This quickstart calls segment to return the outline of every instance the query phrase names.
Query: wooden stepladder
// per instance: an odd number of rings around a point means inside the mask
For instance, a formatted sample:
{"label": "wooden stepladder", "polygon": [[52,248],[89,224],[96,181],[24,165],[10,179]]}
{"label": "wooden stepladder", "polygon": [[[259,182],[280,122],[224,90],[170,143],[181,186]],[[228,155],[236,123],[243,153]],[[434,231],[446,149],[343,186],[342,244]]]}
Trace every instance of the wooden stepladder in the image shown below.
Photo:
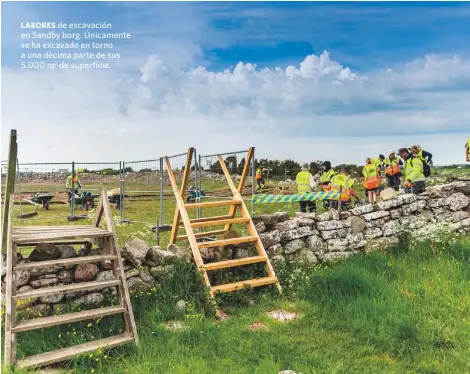
{"label": "wooden stepladder", "polygon": [[[91,225],[78,226],[74,225],[54,226],[25,226],[13,227],[11,204],[8,216],[7,263],[6,286],[5,341],[5,368],[13,364],[19,369],[40,367],[69,359],[78,354],[94,351],[100,348],[105,349],[115,347],[124,343],[133,342],[138,346],[139,342],[128,289],[111,214],[106,192],[103,189],[97,209]],[[77,345],[16,360],[16,335],[22,332],[93,319],[99,317],[123,314],[125,331],[121,334],[83,344]],[[102,289],[109,287],[116,287],[119,301],[118,305],[17,322],[16,313],[16,307],[18,301],[50,295],[87,290]],[[18,293],[16,285],[17,271],[29,270],[87,263],[96,263],[104,260],[111,261],[115,279],[77,283],[65,285],[40,288],[25,292]],[[36,262],[17,264],[17,248],[24,246],[34,246],[40,243],[65,244],[69,245],[89,243],[95,241],[104,250],[104,254]],[[98,228],[103,215],[107,229]]]}
{"label": "wooden stepladder", "polygon": [[[275,284],[280,293],[282,293],[281,287],[247,208],[241,194],[249,171],[254,149],[250,147],[245,163],[239,186],[235,187],[223,158],[219,154],[218,159],[233,195],[231,200],[192,203],[186,204],[184,197],[189,177],[194,148],[189,148],[181,188],[179,189],[168,157],[164,157],[177,204],[173,221],[170,244],[174,244],[178,240],[188,240],[190,244],[196,265],[201,271],[204,284],[209,288],[212,300],[215,304],[214,295],[218,293],[230,292],[245,288],[246,286],[253,287]],[[246,265],[255,263],[264,263],[268,276],[261,278],[214,286],[211,285],[207,272]],[[201,254],[199,249],[238,244],[242,243],[254,243],[258,252],[257,256],[204,264]],[[221,235],[230,230],[233,224],[246,224],[249,236],[203,242],[198,242],[196,238]],[[192,209],[216,207],[225,207],[229,207],[228,215],[194,219],[189,218],[188,209]],[[195,228],[223,225],[223,229],[212,231],[194,233]],[[177,235],[182,221],[187,235]],[[239,207],[241,218],[234,218]],[[221,312],[216,308],[217,317]]]}

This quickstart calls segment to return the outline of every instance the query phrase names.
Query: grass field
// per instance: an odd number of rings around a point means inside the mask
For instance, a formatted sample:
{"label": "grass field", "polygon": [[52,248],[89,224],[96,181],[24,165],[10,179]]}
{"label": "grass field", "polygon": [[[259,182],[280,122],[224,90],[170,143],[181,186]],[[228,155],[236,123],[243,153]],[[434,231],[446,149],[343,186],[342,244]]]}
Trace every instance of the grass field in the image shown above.
{"label": "grass field", "polygon": [[[67,365],[77,373],[133,374],[138,373],[244,373],[275,374],[282,370],[290,369],[300,373],[470,373],[470,333],[470,241],[466,239],[455,243],[444,240],[433,244],[434,251],[430,251],[430,242],[419,245],[404,244],[385,251],[359,255],[345,262],[328,266],[281,268],[277,270],[285,292],[282,298],[268,287],[234,293],[224,299],[224,309],[230,316],[225,322],[212,319],[199,279],[191,266],[183,264],[154,291],[133,301],[142,348],[139,352],[129,346],[79,357]],[[120,328],[120,324],[105,319],[90,324],[84,323],[18,335],[19,355],[36,353],[116,333]],[[175,302],[183,298],[188,304],[186,315],[180,317],[184,322],[185,329],[175,331],[166,330],[166,322],[175,318]],[[284,323],[273,320],[265,314],[277,308],[299,313],[296,320]],[[258,321],[267,327],[250,332],[249,326]]]}

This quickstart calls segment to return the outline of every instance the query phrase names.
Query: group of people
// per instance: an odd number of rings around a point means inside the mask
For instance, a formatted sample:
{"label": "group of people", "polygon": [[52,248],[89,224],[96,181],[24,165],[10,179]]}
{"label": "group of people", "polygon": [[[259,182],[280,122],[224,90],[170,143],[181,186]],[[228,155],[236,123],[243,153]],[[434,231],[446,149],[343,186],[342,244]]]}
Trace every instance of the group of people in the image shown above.
{"label": "group of people", "polygon": [[[425,183],[426,179],[430,174],[430,165],[432,158],[432,154],[423,150],[418,144],[411,147],[398,149],[398,154],[392,149],[387,157],[381,154],[378,158],[366,158],[364,166],[362,170],[363,184],[366,194],[366,199],[373,204],[377,203],[377,193],[384,188],[383,183],[385,175],[389,187],[398,191],[401,184],[401,177],[403,177],[403,184],[405,191],[417,194],[424,192],[426,188]],[[329,161],[325,161],[322,165],[322,169],[318,185],[323,192],[340,191],[341,195],[340,199],[342,206],[348,206],[351,202],[353,196],[357,201],[361,201],[355,188],[355,182],[348,167],[342,168],[341,172],[337,173],[333,170]],[[296,176],[297,193],[301,194],[316,191],[317,184],[309,170],[309,164],[304,164],[301,171]],[[300,201],[300,212],[316,212],[316,201]],[[323,204],[325,208],[338,207],[338,201],[324,200]],[[467,145],[467,153],[470,149],[470,139]]]}

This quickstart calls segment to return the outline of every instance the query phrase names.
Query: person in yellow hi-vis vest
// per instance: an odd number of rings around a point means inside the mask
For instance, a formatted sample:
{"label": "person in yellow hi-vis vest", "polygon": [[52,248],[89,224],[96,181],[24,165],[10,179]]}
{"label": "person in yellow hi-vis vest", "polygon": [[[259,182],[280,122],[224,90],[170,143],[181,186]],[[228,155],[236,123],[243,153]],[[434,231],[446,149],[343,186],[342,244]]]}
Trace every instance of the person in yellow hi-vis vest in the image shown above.
{"label": "person in yellow hi-vis vest", "polygon": [[378,167],[374,164],[370,158],[366,158],[366,162],[363,168],[362,172],[364,179],[363,186],[364,186],[369,203],[374,204],[377,202],[377,190],[379,185],[380,177],[379,171]]}
{"label": "person in yellow hi-vis vest", "polygon": [[72,181],[75,187],[75,184],[80,189],[82,189],[82,186],[78,177],[78,173],[75,171],[73,176],[73,178],[71,173],[67,178],[66,183],[66,189],[68,193],[69,197],[69,199],[72,198],[73,193],[77,193],[77,190],[73,191],[72,190]]}
{"label": "person in yellow hi-vis vest", "polygon": [[[354,188],[354,179],[350,175],[350,168],[344,167],[340,174],[334,175],[331,180],[331,191],[341,191],[341,195],[340,197],[341,203],[341,207],[348,208],[351,202],[351,196],[355,197],[358,201],[360,200]],[[338,201],[333,202],[332,207],[338,208]]]}
{"label": "person in yellow hi-vis vest", "polygon": [[[310,170],[309,163],[304,163],[301,170],[296,176],[297,192],[299,194],[306,194],[311,192],[315,190],[316,184],[312,175],[309,170]],[[308,208],[309,212],[316,212],[316,201],[299,201],[300,207],[300,211],[306,213]]]}
{"label": "person in yellow hi-vis vest", "polygon": [[258,188],[263,188],[265,185],[264,177],[267,169],[258,167],[256,171],[256,181],[257,179]]}
{"label": "person in yellow hi-vis vest", "polygon": [[470,139],[468,139],[466,145],[465,144],[466,152],[466,162],[470,162]]}

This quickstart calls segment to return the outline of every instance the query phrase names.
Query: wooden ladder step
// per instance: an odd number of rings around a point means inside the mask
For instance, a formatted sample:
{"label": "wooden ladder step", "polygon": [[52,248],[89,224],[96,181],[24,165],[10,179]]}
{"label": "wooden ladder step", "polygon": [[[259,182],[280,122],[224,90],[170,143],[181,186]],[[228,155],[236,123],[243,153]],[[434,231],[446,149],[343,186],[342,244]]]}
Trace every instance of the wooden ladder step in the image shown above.
{"label": "wooden ladder step", "polygon": [[[194,236],[197,238],[209,236],[219,235],[224,233],[227,231],[223,229],[220,230],[208,231],[204,232],[196,233],[194,233]],[[179,240],[187,239],[189,237],[186,235],[180,235],[176,237]]]}
{"label": "wooden ladder step", "polygon": [[87,256],[71,258],[54,260],[33,262],[27,263],[19,264],[14,267],[14,270],[18,271],[21,270],[27,270],[41,268],[47,268],[57,266],[73,265],[85,263],[98,262],[106,260],[116,260],[118,256],[114,255],[95,255],[91,256]]}
{"label": "wooden ladder step", "polygon": [[90,243],[90,241],[85,239],[73,239],[69,240],[57,240],[37,241],[32,241],[25,243],[20,243],[16,245],[19,247],[32,246],[36,246],[41,243],[48,243],[56,245],[66,245],[85,244]]}
{"label": "wooden ladder step", "polygon": [[132,342],[134,339],[130,334],[122,334],[98,340],[53,351],[28,357],[17,362],[17,368],[20,369],[32,368],[51,364],[70,359],[76,355],[95,351],[100,348],[105,349],[112,348],[128,342]]}
{"label": "wooden ladder step", "polygon": [[21,322],[11,329],[16,333],[58,325],[96,318],[125,312],[125,308],[121,306],[112,306],[97,309],[81,311],[81,312],[68,313],[54,316],[35,319],[25,321]]}
{"label": "wooden ladder step", "polygon": [[213,294],[217,293],[221,293],[230,292],[245,288],[246,286],[253,287],[257,287],[277,283],[277,279],[269,277],[263,277],[265,278],[254,279],[248,280],[232,283],[216,286],[211,287],[211,291]]}
{"label": "wooden ladder step", "polygon": [[13,301],[21,300],[62,293],[79,291],[83,290],[87,290],[99,288],[105,288],[120,285],[122,280],[105,280],[103,281],[96,281],[79,283],[75,283],[67,285],[55,286],[40,288],[36,289],[26,292],[19,293],[11,297]]}
{"label": "wooden ladder step", "polygon": [[206,242],[198,243],[198,247],[201,248],[209,248],[223,246],[233,244],[237,244],[253,242],[257,241],[258,238],[255,236],[250,236],[246,237],[243,237],[227,239],[218,240]]}
{"label": "wooden ladder step", "polygon": [[232,224],[247,223],[251,220],[249,218],[245,218],[241,217],[242,218],[234,218],[218,220],[209,221],[201,222],[191,223],[191,227],[194,228],[202,227],[207,226],[223,225],[228,224]]}
{"label": "wooden ladder step", "polygon": [[235,200],[228,200],[224,201],[217,201],[205,202],[199,203],[185,204],[186,209],[202,208],[211,207],[219,207],[237,205],[241,205],[242,203],[241,201]]}
{"label": "wooden ladder step", "polygon": [[[190,223],[198,223],[203,222],[220,220],[229,219],[233,219],[233,216],[229,215],[221,215],[223,216],[204,217],[202,218],[190,219]],[[181,220],[178,225],[183,226],[184,224]]]}
{"label": "wooden ladder step", "polygon": [[265,257],[261,256],[252,256],[254,257],[249,257],[240,259],[230,260],[205,264],[203,268],[207,271],[209,271],[227,268],[239,266],[251,264],[265,262],[267,261]]}

